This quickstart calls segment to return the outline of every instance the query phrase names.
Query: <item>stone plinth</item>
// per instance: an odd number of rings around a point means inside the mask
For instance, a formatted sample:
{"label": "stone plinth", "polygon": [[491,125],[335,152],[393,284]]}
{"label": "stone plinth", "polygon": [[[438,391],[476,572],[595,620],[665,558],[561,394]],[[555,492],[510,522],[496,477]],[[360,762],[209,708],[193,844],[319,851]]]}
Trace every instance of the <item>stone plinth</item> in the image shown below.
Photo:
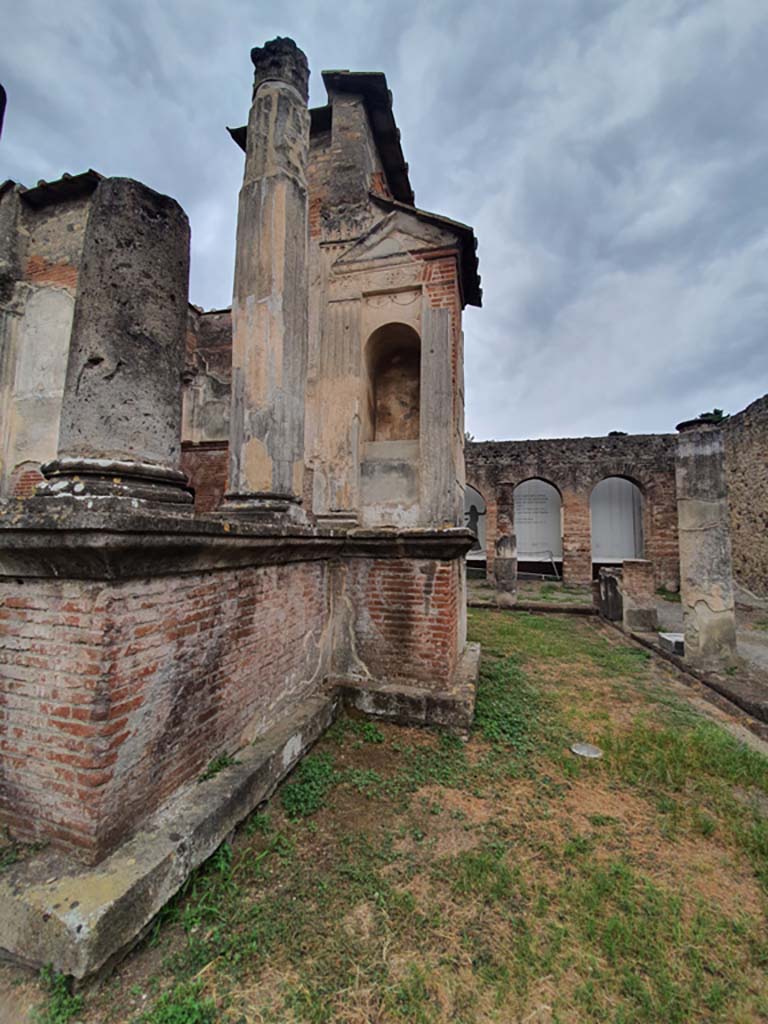
{"label": "stone plinth", "polygon": [[716,424],[696,420],[680,424],[676,464],[682,606],[684,619],[685,655],[691,663],[703,668],[715,668],[734,661],[736,653],[736,634],[732,577],[730,529],[724,463],[723,435]]}
{"label": "stone plinth", "polygon": [[593,586],[593,591],[600,616],[614,622],[621,621],[623,617],[623,600],[621,584],[621,570],[613,567],[602,567],[599,572],[599,578]]}
{"label": "stone plinth", "polygon": [[379,684],[425,695],[451,693],[462,653],[459,626],[462,557],[472,542],[470,531],[326,531],[169,514],[150,519],[127,503],[124,511],[40,498],[0,506],[0,688],[7,742],[4,752],[0,820],[20,839],[49,842],[88,862],[98,862],[183,784],[195,778],[213,756],[242,747],[280,721],[292,704],[318,691],[330,678],[375,689]]}
{"label": "stone plinth", "polygon": [[652,632],[658,628],[658,617],[656,606],[654,575],[654,567],[651,561],[638,559],[625,559],[622,565],[621,585],[623,608],[623,628],[630,632]]}
{"label": "stone plinth", "polygon": [[184,355],[189,267],[189,226],[185,213],[175,201],[129,179],[114,178],[102,180],[95,192],[86,228],[61,412],[57,458],[42,468],[47,479],[38,492],[49,497],[65,494],[138,498],[175,503],[189,503],[192,499],[180,468],[181,404],[180,378]]}

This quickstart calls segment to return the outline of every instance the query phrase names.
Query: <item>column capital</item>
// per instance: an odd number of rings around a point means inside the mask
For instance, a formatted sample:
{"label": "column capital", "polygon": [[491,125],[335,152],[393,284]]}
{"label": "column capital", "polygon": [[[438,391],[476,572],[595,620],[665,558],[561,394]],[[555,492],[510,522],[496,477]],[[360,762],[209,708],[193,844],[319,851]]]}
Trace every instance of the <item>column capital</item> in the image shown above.
{"label": "column capital", "polygon": [[278,37],[265,43],[263,47],[254,47],[251,51],[251,59],[254,66],[254,97],[260,85],[267,81],[281,81],[293,86],[305,102],[308,102],[308,91],[309,69],[306,56],[291,38]]}

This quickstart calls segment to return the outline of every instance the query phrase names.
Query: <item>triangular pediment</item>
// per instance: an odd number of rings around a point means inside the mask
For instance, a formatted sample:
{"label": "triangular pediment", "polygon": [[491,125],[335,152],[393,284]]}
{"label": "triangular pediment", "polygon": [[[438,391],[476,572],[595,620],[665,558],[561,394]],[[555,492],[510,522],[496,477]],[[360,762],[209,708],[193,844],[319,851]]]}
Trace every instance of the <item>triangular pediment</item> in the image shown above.
{"label": "triangular pediment", "polygon": [[407,256],[409,253],[455,245],[457,240],[447,231],[426,223],[415,216],[402,211],[395,211],[388,214],[348,249],[336,261],[336,265],[346,265]]}

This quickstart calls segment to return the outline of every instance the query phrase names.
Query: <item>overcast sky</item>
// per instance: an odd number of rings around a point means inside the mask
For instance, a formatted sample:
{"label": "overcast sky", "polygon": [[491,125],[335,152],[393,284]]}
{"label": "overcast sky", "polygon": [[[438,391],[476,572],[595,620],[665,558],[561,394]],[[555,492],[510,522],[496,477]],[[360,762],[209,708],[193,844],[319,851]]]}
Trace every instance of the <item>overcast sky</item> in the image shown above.
{"label": "overcast sky", "polygon": [[236,203],[244,159],[223,128],[246,122],[252,75],[249,48],[277,35],[292,35],[310,58],[312,106],[324,103],[321,69],[383,70],[387,76],[418,205],[473,225],[478,238],[485,307],[465,311],[467,427],[479,439],[670,431],[678,421],[718,406],[734,413],[768,390],[768,10],[765,0],[495,0],[405,0],[337,2],[238,0],[0,0],[0,77],[9,93],[5,129],[0,145],[0,181],[8,176],[28,185],[91,167],[104,174],[131,176],[178,199],[192,222],[192,301],[209,309],[231,301]]}

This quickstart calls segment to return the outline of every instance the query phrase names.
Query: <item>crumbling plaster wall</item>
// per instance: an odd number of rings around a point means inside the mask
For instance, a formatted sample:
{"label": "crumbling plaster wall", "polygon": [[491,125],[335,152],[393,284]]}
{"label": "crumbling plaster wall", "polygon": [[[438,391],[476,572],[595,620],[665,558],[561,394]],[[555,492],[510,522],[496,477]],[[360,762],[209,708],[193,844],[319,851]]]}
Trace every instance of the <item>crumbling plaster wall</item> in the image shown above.
{"label": "crumbling plaster wall", "polygon": [[488,573],[493,572],[498,515],[504,511],[513,520],[513,487],[527,479],[540,477],[557,487],[562,497],[563,531],[563,572],[566,581],[587,584],[592,578],[590,496],[595,485],[608,476],[626,477],[636,483],[643,493],[643,526],[645,557],[653,563],[656,584],[677,587],[679,580],[679,564],[675,483],[675,463],[676,437],[672,435],[627,435],[611,437],[550,439],[529,441],[475,442],[466,445],[467,481],[483,495],[487,505],[486,536]]}
{"label": "crumbling plaster wall", "polygon": [[189,309],[182,400],[182,469],[188,476],[195,490],[195,509],[199,512],[210,512],[219,506],[226,488],[228,469],[228,446],[232,368],[232,322],[230,309],[205,311],[191,305]]}
{"label": "crumbling plaster wall", "polygon": [[0,497],[29,495],[41,478],[38,467],[56,455],[62,398],[84,232],[90,206],[90,196],[57,201],[38,209],[27,204],[22,188],[7,188],[0,197]]}
{"label": "crumbling plaster wall", "polygon": [[764,395],[725,422],[723,430],[725,453],[725,466],[730,516],[734,579],[759,597],[768,597],[768,395]]}

